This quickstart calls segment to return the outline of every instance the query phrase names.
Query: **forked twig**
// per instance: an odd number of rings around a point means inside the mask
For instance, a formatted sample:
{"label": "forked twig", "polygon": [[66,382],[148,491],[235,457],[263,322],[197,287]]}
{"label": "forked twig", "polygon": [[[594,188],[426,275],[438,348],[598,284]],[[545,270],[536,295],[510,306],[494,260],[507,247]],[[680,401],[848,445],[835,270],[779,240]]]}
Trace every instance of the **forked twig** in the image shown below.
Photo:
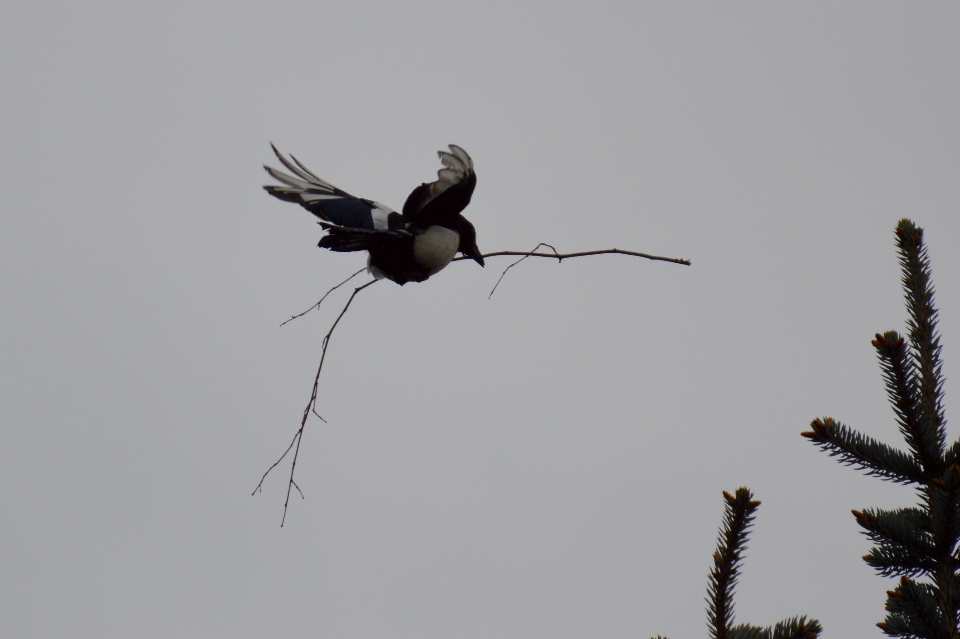
{"label": "forked twig", "polygon": [[[564,259],[583,256],[610,254],[619,254],[644,258],[655,261],[663,261],[690,266],[692,261],[681,258],[674,258],[659,256],[638,252],[613,248],[562,254],[544,253],[513,251],[500,251],[483,254],[483,258],[502,256],[515,256],[546,257],[558,259],[560,262]],[[455,257],[453,261],[459,261],[473,258],[462,256]],[[548,246],[553,247],[546,244],[542,244]]]}
{"label": "forked twig", "polygon": [[490,299],[502,280],[503,278],[510,269],[529,257],[542,247],[547,247],[551,249],[555,255],[560,255],[555,248],[549,244],[541,242],[529,253],[507,266],[504,270],[491,291],[488,296],[488,299]]}
{"label": "forked twig", "polygon": [[[281,527],[284,525],[292,489],[296,489],[303,499],[303,493],[294,479],[295,468],[305,426],[311,412],[326,424],[326,420],[315,410],[319,384],[319,380],[332,334],[359,292],[379,280],[375,279],[355,289],[322,341],[322,352],[320,361],[315,377],[309,402],[305,408],[300,426],[284,453],[269,467],[254,490],[252,495],[262,491],[263,482],[273,469],[277,467],[293,449],[293,455]],[[517,256],[521,258],[506,267],[487,298],[491,297],[508,271],[528,257],[546,257],[556,259],[560,262],[564,259],[591,255],[618,254],[685,265],[691,265],[690,260],[658,256],[613,248],[600,250],[561,254],[551,244],[541,243],[530,252],[510,251],[501,251],[484,254],[483,258],[502,256]],[[320,300],[309,308],[283,322],[281,326],[308,313],[321,305],[324,300],[335,290],[344,285],[366,269],[361,269],[328,290]],[[543,247],[549,248],[553,253],[540,253],[536,251]],[[473,259],[462,256],[453,260]]]}
{"label": "forked twig", "polygon": [[[532,252],[510,251],[499,251],[481,255],[485,258],[503,256],[522,256],[519,260],[511,264],[505,269],[488,297],[492,297],[493,293],[499,285],[508,270],[528,257],[543,257],[557,259],[559,263],[565,259],[584,256],[611,254],[618,254],[643,258],[655,261],[661,261],[690,266],[691,262],[685,259],[660,256],[615,248],[562,254],[558,253],[552,245],[545,243],[540,243]],[[550,248],[554,253],[537,253],[537,249],[544,246]],[[464,256],[458,256],[452,261],[458,261],[466,259],[474,259]]]}
{"label": "forked twig", "polygon": [[319,307],[322,303],[332,292],[345,284],[364,271],[367,268],[365,267],[357,271],[347,278],[338,284],[330,288],[319,301],[304,311],[289,318],[280,325],[281,327],[293,320],[303,316],[309,312]]}
{"label": "forked twig", "polygon": [[[356,288],[339,314],[328,332],[323,339],[321,359],[315,376],[310,399],[304,411],[300,427],[294,436],[290,444],[283,454],[269,467],[252,493],[253,495],[262,490],[262,485],[267,475],[285,458],[292,448],[294,451],[281,525],[283,527],[292,489],[296,488],[303,499],[303,494],[299,487],[294,480],[294,473],[302,437],[307,420],[311,412],[317,415],[321,420],[326,421],[315,411],[315,407],[318,391],[320,374],[322,370],[330,339],[335,329],[358,293],[378,281],[376,279]],[[339,287],[357,274],[355,274],[334,288]]]}

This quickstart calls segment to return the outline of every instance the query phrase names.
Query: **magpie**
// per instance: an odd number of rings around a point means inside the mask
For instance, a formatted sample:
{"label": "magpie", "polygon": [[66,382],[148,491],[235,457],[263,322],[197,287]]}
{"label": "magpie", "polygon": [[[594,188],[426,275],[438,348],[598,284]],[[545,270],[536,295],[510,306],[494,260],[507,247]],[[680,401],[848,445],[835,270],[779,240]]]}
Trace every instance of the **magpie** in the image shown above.
{"label": "magpie", "polygon": [[484,266],[483,257],[476,243],[476,229],[461,213],[468,205],[476,185],[476,176],[471,158],[461,147],[450,144],[447,151],[437,151],[442,165],[436,181],[421,184],[410,193],[400,213],[374,201],[353,196],[318,177],[293,156],[288,160],[271,144],[276,157],[293,175],[263,165],[266,171],[282,184],[263,186],[269,194],[281,200],[298,203],[319,218],[319,223],[326,232],[318,246],[337,252],[368,251],[368,271],[377,279],[386,278],[399,284],[424,281],[444,268],[458,252]]}

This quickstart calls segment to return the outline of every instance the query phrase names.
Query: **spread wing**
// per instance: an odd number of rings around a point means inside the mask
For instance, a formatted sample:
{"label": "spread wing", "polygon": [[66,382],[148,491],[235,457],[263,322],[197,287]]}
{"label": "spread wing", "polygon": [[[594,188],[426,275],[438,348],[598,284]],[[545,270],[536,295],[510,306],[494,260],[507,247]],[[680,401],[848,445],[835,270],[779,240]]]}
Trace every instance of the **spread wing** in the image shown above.
{"label": "spread wing", "polygon": [[421,184],[408,197],[403,209],[403,220],[425,229],[437,219],[447,214],[457,214],[464,210],[469,203],[476,185],[476,177],[472,160],[465,150],[458,146],[450,144],[449,151],[437,151],[443,167],[438,172],[438,179],[434,182]]}
{"label": "spread wing", "polygon": [[275,169],[265,165],[265,170],[281,185],[267,185],[263,187],[269,194],[282,200],[299,204],[323,221],[339,226],[372,230],[402,228],[402,216],[388,207],[373,201],[351,195],[320,178],[308,169],[293,156],[288,160],[271,144],[273,150],[279,160],[293,175]]}

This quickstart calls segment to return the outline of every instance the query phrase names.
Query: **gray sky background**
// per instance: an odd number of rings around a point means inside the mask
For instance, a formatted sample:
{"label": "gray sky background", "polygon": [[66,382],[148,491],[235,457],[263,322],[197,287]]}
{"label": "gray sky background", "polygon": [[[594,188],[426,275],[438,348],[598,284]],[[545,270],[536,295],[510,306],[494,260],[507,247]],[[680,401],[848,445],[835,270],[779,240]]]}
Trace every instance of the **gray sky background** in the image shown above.
{"label": "gray sky background", "polygon": [[[3,410],[0,449],[0,617],[7,637],[594,637],[705,636],[704,587],[722,511],[721,491],[748,484],[762,502],[739,589],[737,620],[765,624],[799,613],[820,618],[829,637],[877,637],[887,582],[859,559],[867,549],[849,510],[913,504],[912,492],[842,468],[799,437],[813,417],[828,414],[891,443],[900,442],[869,341],[875,332],[905,326],[892,229],[902,215],[926,228],[942,315],[948,418],[956,417],[960,371],[960,178],[960,6],[955,3],[860,3],[408,2],[4,3],[0,16],[0,383]],[[457,263],[421,286],[379,283],[359,296],[332,341],[317,407],[329,422],[308,425],[296,474],[307,499],[295,499],[280,530],[287,467],[280,468],[255,498],[249,493],[298,428],[326,330],[347,296],[281,329],[277,325],[365,262],[315,248],[321,232],[307,212],[263,193],[271,140],[340,188],[396,207],[438,168],[436,149],[456,142],[473,156],[480,180],[469,212],[484,251],[529,249],[542,240],[568,251],[616,247],[692,259],[692,268],[613,256],[555,262],[529,260],[510,272],[491,301],[486,298],[507,259]]]}

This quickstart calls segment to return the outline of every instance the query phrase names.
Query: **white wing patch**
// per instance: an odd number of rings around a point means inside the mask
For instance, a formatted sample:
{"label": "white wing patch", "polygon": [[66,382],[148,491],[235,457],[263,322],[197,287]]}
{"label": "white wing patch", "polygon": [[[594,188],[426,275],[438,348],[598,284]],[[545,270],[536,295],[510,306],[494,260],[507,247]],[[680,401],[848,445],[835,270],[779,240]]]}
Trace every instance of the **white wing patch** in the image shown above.
{"label": "white wing patch", "polygon": [[474,168],[472,160],[465,150],[458,146],[448,144],[449,152],[441,150],[437,152],[443,167],[438,172],[438,180],[430,184],[428,196],[420,204],[420,209],[452,186],[458,183],[473,172]]}
{"label": "white wing patch", "polygon": [[374,207],[371,211],[371,213],[374,229],[379,230],[385,230],[389,229],[388,216],[395,211],[381,204],[374,202]]}

